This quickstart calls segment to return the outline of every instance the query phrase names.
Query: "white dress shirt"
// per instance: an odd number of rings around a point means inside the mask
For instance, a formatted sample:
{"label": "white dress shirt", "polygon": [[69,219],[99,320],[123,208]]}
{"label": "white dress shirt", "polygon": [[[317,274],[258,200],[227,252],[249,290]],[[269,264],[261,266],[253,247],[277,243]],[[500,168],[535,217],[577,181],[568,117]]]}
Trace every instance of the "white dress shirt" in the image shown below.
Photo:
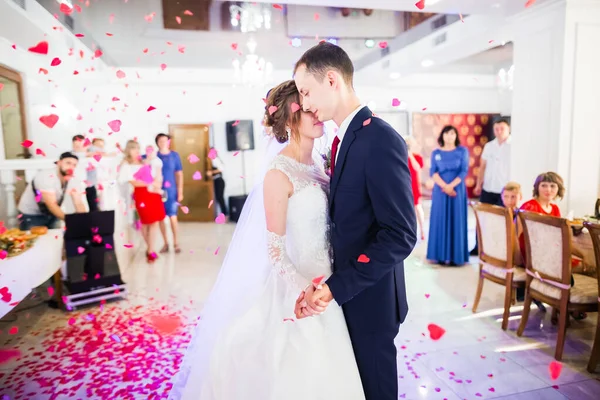
{"label": "white dress shirt", "polygon": [[490,193],[501,193],[505,185],[509,182],[510,176],[510,153],[512,137],[510,135],[507,140],[502,144],[499,144],[498,140],[495,139],[487,143],[484,148],[482,153],[481,158],[486,161],[486,167],[484,173],[483,190]]}
{"label": "white dress shirt", "polygon": [[361,109],[365,107],[364,105],[361,105],[355,109],[351,114],[346,117],[340,126],[336,135],[339,138],[340,142],[337,149],[336,157],[335,161],[337,164],[337,161],[340,151],[345,134],[350,124],[354,118]]}

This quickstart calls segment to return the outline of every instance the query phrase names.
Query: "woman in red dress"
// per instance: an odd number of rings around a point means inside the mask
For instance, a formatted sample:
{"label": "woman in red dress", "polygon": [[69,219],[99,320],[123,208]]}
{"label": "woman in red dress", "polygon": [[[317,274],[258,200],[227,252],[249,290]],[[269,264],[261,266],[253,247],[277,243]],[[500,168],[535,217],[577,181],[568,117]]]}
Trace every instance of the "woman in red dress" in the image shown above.
{"label": "woman in red dress", "polygon": [[154,184],[154,179],[152,175],[152,166],[142,163],[139,144],[133,140],[129,140],[125,148],[123,161],[119,167],[119,183],[129,182],[133,186],[134,190],[133,196],[136,209],[140,218],[142,235],[147,246],[146,256],[149,263],[153,263],[158,257],[155,251],[154,246],[158,229],[158,222],[164,219],[166,215],[162,200],[162,197],[160,193],[148,191],[148,187]]}
{"label": "woman in red dress", "polygon": [[[520,210],[529,211],[560,218],[561,214],[559,207],[554,202],[557,198],[562,199],[565,193],[565,189],[564,182],[561,176],[554,172],[547,172],[539,175],[535,181],[533,191],[533,198],[521,205]],[[524,262],[526,262],[525,242],[522,228],[519,224],[519,245]],[[587,315],[583,312],[579,313],[574,312],[570,314],[574,319],[579,320],[585,319]],[[571,277],[571,287],[575,283],[572,275]],[[536,303],[541,310],[540,305]]]}
{"label": "woman in red dress", "polygon": [[418,154],[412,151],[416,148],[416,143],[414,137],[407,137],[406,141],[408,148],[408,164],[411,176],[415,210],[419,227],[421,234],[421,240],[425,240],[424,228],[424,213],[421,203],[420,205],[421,191],[421,171],[424,165],[423,158]]}

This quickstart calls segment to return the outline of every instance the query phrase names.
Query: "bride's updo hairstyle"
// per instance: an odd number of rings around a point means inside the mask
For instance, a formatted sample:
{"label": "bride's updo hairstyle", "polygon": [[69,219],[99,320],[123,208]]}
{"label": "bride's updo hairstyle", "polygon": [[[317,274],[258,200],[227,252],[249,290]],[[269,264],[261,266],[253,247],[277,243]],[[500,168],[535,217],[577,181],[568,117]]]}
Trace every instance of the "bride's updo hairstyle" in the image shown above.
{"label": "bride's updo hairstyle", "polygon": [[[290,140],[291,133],[291,139],[298,140],[299,136],[298,128],[301,120],[301,110],[292,113],[292,104],[296,103],[299,107],[300,103],[300,95],[293,80],[288,80],[270,90],[267,96],[265,109],[264,126],[269,128],[279,143],[284,143]],[[286,130],[286,126],[290,128],[290,134]]]}

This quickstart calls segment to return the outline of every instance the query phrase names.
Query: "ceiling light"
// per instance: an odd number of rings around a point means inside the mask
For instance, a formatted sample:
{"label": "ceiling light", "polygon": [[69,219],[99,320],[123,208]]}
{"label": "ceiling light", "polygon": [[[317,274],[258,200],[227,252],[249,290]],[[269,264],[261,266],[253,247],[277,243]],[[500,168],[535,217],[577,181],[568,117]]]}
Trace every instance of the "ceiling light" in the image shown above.
{"label": "ceiling light", "polygon": [[390,74],[390,79],[395,80],[399,79],[401,75],[400,73],[396,72]]}
{"label": "ceiling light", "polygon": [[337,39],[333,38],[331,38],[327,40],[328,42],[332,44],[337,45]]}
{"label": "ceiling light", "polygon": [[297,48],[301,46],[302,44],[302,42],[300,38],[294,38],[293,40],[292,38],[291,44],[292,46]]}
{"label": "ceiling light", "polygon": [[365,46],[368,48],[373,48],[375,45],[375,41],[371,39],[367,39],[366,41],[365,39]]}
{"label": "ceiling light", "polygon": [[421,62],[422,67],[426,68],[430,67],[434,65],[434,63],[433,61],[429,59],[426,59]]}

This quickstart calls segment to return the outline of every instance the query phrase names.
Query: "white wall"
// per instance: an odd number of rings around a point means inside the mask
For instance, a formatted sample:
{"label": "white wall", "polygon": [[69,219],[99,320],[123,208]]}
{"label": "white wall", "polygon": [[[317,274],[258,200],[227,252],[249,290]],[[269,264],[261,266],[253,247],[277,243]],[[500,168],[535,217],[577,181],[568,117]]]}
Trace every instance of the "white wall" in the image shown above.
{"label": "white wall", "polygon": [[567,194],[560,206],[564,215],[573,210],[576,215],[590,214],[600,191],[600,158],[597,153],[600,146],[600,126],[597,122],[597,114],[600,107],[600,80],[595,67],[600,61],[595,44],[600,34],[600,0],[587,0],[568,2],[563,0],[554,2],[535,12],[525,12],[515,20],[514,60],[515,68],[512,122],[514,138],[511,167],[511,176],[523,185],[527,196],[536,176],[544,171],[555,171],[565,179]]}
{"label": "white wall", "polygon": [[[27,1],[27,13],[11,2],[0,1],[0,63],[21,73],[24,80],[24,90],[28,138],[35,142],[31,149],[42,148],[49,158],[53,158],[70,147],[71,137],[77,133],[76,126],[77,111],[75,106],[82,104],[82,96],[87,86],[107,80],[103,72],[105,67],[101,60],[92,59],[93,53],[76,41],[74,36],[66,30],[62,32],[53,29],[57,24],[53,17],[34,1]],[[39,116],[55,113],[59,116],[59,121],[52,130],[40,123]],[[26,51],[43,40],[49,41],[49,55],[41,55]],[[59,57],[62,63],[54,68],[50,65],[54,57]],[[4,158],[4,150],[0,147],[0,159]],[[40,72],[41,67],[48,71],[47,75]],[[84,58],[79,57],[80,50],[84,52]],[[78,71],[80,75],[73,75],[73,71]],[[71,47],[74,55],[69,55]]]}

